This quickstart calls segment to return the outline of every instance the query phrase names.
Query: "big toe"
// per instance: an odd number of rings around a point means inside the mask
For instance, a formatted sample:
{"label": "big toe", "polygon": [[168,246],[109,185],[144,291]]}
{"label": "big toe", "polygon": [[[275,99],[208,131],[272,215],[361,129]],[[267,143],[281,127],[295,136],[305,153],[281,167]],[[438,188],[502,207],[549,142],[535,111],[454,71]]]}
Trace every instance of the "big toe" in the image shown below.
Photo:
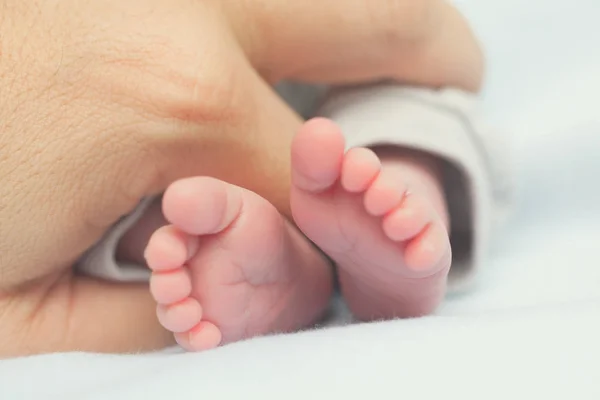
{"label": "big toe", "polygon": [[220,232],[232,223],[238,216],[242,205],[241,192],[238,188],[220,180],[208,177],[194,177],[177,181],[167,188],[163,197],[163,213],[169,222],[190,235],[206,235]]}
{"label": "big toe", "polygon": [[291,157],[292,163],[292,179],[294,186],[306,191],[315,192],[326,190],[338,180],[344,159],[345,143],[344,138],[340,130],[332,121],[322,118],[316,118],[305,123],[293,139]]}

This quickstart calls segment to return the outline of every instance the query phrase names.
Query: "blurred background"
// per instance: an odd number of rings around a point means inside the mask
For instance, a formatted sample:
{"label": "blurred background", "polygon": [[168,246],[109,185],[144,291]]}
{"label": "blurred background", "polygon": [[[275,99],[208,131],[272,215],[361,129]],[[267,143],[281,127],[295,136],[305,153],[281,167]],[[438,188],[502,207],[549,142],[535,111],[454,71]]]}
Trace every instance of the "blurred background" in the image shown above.
{"label": "blurred background", "polygon": [[[563,1],[559,0],[455,0],[454,2],[468,18],[484,46],[487,56],[487,83],[484,93],[483,109],[488,123],[510,137],[511,155],[517,186],[514,212],[504,233],[495,244],[489,267],[484,268],[479,292],[468,298],[468,310],[546,305],[600,298],[600,49],[600,0]],[[447,303],[442,313],[460,313],[467,299],[456,298]]]}

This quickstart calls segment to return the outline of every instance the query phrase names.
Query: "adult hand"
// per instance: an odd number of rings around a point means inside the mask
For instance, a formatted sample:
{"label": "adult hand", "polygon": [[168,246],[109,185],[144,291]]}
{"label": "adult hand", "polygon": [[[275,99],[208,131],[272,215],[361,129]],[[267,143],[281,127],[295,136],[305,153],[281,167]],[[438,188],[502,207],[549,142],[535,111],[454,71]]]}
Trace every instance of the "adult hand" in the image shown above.
{"label": "adult hand", "polygon": [[11,300],[14,293],[29,293],[31,287],[43,287],[26,302],[32,314],[58,281],[63,282],[73,262],[106,232],[117,219],[132,210],[142,197],[158,193],[176,179],[193,175],[211,175],[251,189],[274,203],[282,212],[288,212],[289,143],[301,120],[273,93],[270,85],[284,78],[331,84],[389,78],[431,86],[451,85],[477,91],[482,77],[482,56],[468,27],[457,12],[442,0],[358,0],[323,2],[300,0],[90,0],[0,0],[0,288]]}

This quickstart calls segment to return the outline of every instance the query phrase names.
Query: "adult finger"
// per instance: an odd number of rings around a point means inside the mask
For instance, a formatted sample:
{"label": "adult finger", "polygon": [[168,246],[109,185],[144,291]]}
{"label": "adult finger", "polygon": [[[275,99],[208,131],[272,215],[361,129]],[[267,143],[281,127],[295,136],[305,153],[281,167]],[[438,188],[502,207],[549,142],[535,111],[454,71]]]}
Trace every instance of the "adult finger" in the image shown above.
{"label": "adult finger", "polygon": [[314,82],[345,83],[386,78],[431,86],[455,86],[470,90],[478,90],[482,79],[483,58],[477,42],[464,18],[454,7],[444,0],[355,0],[333,1],[299,0],[237,0],[222,3],[236,33],[253,64],[271,82],[291,78]]}
{"label": "adult finger", "polygon": [[116,353],[159,350],[175,344],[172,334],[161,327],[156,317],[156,306],[146,284],[113,283],[81,277],[74,277],[64,274],[63,278],[52,277],[28,286],[26,290],[11,293],[10,303],[0,301],[0,305],[5,314],[2,322],[12,322],[0,324],[0,358],[12,357],[44,353],[76,350],[81,351],[107,353]]}

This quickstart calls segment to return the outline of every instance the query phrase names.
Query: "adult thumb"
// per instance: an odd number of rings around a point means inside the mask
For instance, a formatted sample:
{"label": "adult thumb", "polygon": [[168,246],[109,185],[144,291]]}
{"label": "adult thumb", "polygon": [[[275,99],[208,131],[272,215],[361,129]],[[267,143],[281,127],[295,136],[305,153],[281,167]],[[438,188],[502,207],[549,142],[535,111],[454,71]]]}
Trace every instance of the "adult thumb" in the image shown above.
{"label": "adult thumb", "polygon": [[334,1],[298,0],[277,1],[267,0],[241,0],[237,2],[227,2],[225,6],[234,30],[254,66],[271,82],[288,79],[331,84],[364,82],[370,80],[389,79],[432,87],[453,86],[472,91],[479,90],[483,73],[483,56],[475,37],[466,21],[457,9],[445,0],[356,0]]}

